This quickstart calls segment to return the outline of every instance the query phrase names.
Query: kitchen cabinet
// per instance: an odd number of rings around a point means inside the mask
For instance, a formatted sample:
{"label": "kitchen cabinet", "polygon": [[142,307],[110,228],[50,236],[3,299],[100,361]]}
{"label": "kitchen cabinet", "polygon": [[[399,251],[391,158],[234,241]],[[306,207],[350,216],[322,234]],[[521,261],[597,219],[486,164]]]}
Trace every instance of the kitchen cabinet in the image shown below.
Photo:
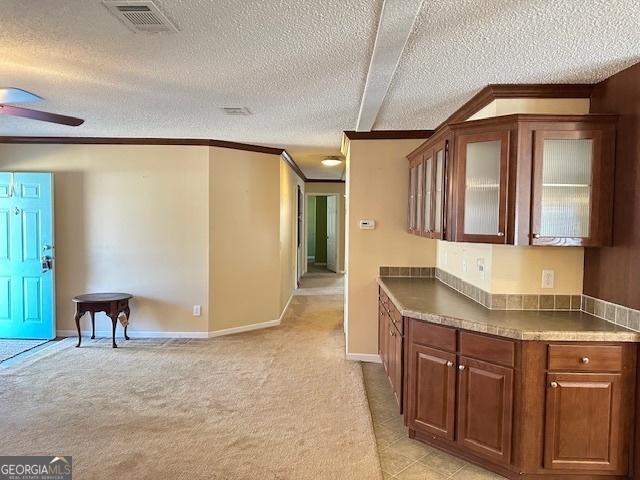
{"label": "kitchen cabinet", "polygon": [[[450,175],[449,170],[450,164],[448,160],[451,139],[450,132],[446,131],[442,134],[433,137],[418,150],[412,153],[410,157],[410,163],[416,166],[416,175],[422,185],[421,189],[416,187],[416,195],[409,199],[410,211],[415,212],[416,219],[412,224],[416,226],[420,224],[421,228],[411,228],[412,223],[410,220],[409,231],[427,238],[445,239],[449,219],[447,213],[447,203],[449,196],[447,179]],[[422,170],[418,171],[417,165],[423,165]],[[413,201],[416,206],[411,206]]]}
{"label": "kitchen cabinet", "polygon": [[458,441],[463,447],[473,451],[478,454],[500,463],[509,464],[511,459],[513,396],[513,387],[514,373],[513,369],[461,356],[459,364],[458,413]]}
{"label": "kitchen cabinet", "polygon": [[454,440],[454,427],[456,376],[456,354],[423,346],[412,342],[409,347],[409,365],[408,408],[408,427],[451,440]]}
{"label": "kitchen cabinet", "polygon": [[[396,346],[392,347],[389,356],[401,360],[406,355],[406,371],[400,373],[406,392],[404,413],[409,436],[481,465],[509,478],[540,478],[583,480],[596,476],[611,479],[625,479],[630,469],[630,453],[635,385],[636,344],[630,343],[520,341],[430,323],[423,320],[403,318],[403,350],[399,354]],[[401,391],[391,379],[392,389]]]}
{"label": "kitchen cabinet", "polygon": [[402,413],[403,401],[404,347],[403,336],[402,317],[397,310],[385,295],[381,291],[379,303],[379,317],[378,321],[379,335],[379,354],[401,414]]}
{"label": "kitchen cabinet", "polygon": [[[605,246],[611,243],[613,200],[614,153],[616,116],[596,114],[584,115],[545,115],[517,114],[478,120],[445,124],[426,142],[408,156],[410,167],[414,170],[415,186],[410,194],[410,231],[419,235],[453,241],[522,245],[589,246]],[[416,204],[419,190],[424,205],[420,213]],[[418,172],[417,164],[423,165],[422,172]]]}

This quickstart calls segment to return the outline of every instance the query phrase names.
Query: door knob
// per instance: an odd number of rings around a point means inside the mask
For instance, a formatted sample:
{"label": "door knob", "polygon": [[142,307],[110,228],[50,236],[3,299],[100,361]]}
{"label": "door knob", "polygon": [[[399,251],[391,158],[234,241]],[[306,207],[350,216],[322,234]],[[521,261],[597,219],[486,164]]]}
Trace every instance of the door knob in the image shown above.
{"label": "door knob", "polygon": [[500,237],[503,237],[504,236],[504,232],[498,232],[498,234],[496,234]]}
{"label": "door knob", "polygon": [[447,367],[451,367],[453,366],[453,362],[449,361],[447,361],[446,364]]}
{"label": "door knob", "polygon": [[462,371],[465,369],[465,365],[459,365],[458,368],[461,372]]}
{"label": "door knob", "polygon": [[553,380],[550,384],[551,388],[556,388],[558,387],[558,383],[554,381]]}

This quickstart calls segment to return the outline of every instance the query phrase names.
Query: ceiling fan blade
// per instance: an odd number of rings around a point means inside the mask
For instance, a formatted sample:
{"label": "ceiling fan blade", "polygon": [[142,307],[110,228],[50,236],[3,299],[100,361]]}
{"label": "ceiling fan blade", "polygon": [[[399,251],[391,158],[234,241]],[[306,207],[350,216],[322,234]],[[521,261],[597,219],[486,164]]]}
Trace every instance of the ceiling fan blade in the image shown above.
{"label": "ceiling fan blade", "polygon": [[7,87],[5,88],[0,88],[0,104],[25,103],[29,102],[33,102],[42,100],[42,97],[22,89],[17,88],[13,87]]}
{"label": "ceiling fan blade", "polygon": [[7,114],[31,119],[72,126],[78,126],[85,122],[83,119],[57,114],[47,112],[8,105],[0,105],[0,114]]}

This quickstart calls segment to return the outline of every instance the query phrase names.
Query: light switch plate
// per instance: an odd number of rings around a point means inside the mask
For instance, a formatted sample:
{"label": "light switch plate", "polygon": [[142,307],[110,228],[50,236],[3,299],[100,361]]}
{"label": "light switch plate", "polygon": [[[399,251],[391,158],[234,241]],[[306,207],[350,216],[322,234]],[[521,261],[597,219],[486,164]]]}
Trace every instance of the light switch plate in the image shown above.
{"label": "light switch plate", "polygon": [[371,230],[375,229],[375,220],[368,220],[364,219],[366,220],[360,220],[359,223],[359,228],[365,230]]}
{"label": "light switch plate", "polygon": [[201,316],[201,306],[199,305],[194,305],[193,308],[193,316]]}
{"label": "light switch plate", "polygon": [[550,289],[554,288],[555,278],[555,274],[554,270],[543,270],[542,273],[542,288],[546,289]]}

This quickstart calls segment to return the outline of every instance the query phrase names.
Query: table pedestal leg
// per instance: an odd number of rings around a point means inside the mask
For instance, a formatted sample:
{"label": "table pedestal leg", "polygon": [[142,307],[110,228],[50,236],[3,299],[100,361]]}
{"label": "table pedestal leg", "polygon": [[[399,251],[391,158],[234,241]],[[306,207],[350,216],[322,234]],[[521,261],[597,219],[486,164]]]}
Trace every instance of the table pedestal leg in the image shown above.
{"label": "table pedestal leg", "polygon": [[81,343],[81,334],[80,323],[80,319],[82,315],[79,310],[80,309],[76,308],[76,312],[74,317],[77,329],[78,335],[78,342],[76,346],[76,348],[80,347]]}
{"label": "table pedestal leg", "polygon": [[95,339],[95,312],[90,312],[90,313],[92,325],[92,335],[91,339]]}
{"label": "table pedestal leg", "polygon": [[116,329],[117,324],[118,320],[118,314],[116,313],[117,314],[110,315],[110,317],[112,321],[112,347],[117,349],[117,345],[115,341]]}
{"label": "table pedestal leg", "polygon": [[130,309],[127,305],[127,307],[124,311],[125,314],[127,318],[127,323],[125,327],[124,328],[124,336],[125,340],[130,340],[130,339],[127,334],[128,325],[130,316]]}

